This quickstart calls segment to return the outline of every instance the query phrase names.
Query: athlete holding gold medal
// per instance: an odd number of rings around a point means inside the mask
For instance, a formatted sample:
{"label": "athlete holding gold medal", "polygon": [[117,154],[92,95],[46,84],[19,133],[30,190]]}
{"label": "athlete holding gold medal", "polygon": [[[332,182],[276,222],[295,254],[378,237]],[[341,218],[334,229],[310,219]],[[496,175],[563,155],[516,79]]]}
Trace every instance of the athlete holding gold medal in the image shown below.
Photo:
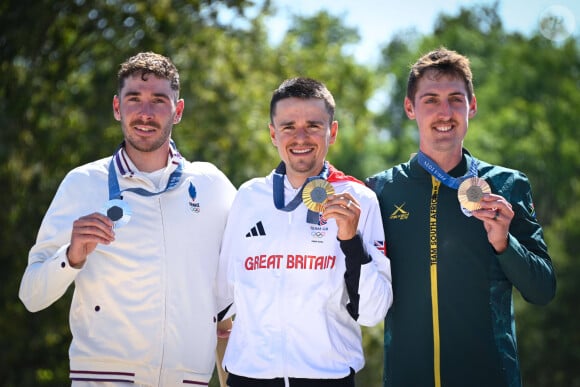
{"label": "athlete holding gold medal", "polygon": [[420,386],[521,387],[511,289],[516,288],[528,302],[541,305],[548,303],[555,295],[555,275],[540,226],[534,212],[530,184],[526,176],[518,171],[480,161],[463,148],[469,120],[475,116],[477,109],[468,58],[441,47],[421,57],[411,68],[404,105],[407,116],[416,121],[419,131],[419,152],[408,161],[368,178],[367,183],[378,194],[392,267],[394,303],[385,320],[385,387]]}
{"label": "athlete holding gold medal", "polygon": [[377,198],[371,190],[359,181],[337,170],[325,160],[329,146],[335,142],[339,124],[334,119],[334,98],[322,83],[308,78],[295,78],[284,81],[273,94],[270,105],[270,135],[282,161],[268,176],[253,179],[240,186],[229,216],[220,258],[220,273],[226,274],[226,278],[218,278],[218,283],[230,285],[219,292],[222,309],[232,303],[235,320],[223,363],[229,374],[228,387],[288,386],[297,387],[353,387],[356,374],[364,365],[360,325],[374,325],[382,320],[392,301],[389,261],[385,256],[384,237]]}

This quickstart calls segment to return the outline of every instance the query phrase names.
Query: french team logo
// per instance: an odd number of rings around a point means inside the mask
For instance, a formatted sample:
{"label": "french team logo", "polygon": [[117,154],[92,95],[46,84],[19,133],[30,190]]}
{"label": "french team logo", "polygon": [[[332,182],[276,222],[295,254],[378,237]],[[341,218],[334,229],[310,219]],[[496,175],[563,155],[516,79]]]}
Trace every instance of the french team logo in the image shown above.
{"label": "french team logo", "polygon": [[198,202],[196,202],[197,193],[196,190],[195,186],[190,182],[190,184],[188,190],[190,198],[189,203],[190,210],[195,213],[199,213],[200,211],[200,206]]}

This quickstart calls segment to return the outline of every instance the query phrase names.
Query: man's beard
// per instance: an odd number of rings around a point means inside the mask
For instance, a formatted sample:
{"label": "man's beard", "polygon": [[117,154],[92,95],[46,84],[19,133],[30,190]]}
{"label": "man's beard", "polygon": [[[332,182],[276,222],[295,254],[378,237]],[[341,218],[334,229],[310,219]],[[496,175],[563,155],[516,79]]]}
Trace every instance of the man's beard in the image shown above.
{"label": "man's beard", "polygon": [[[165,144],[171,133],[171,129],[172,125],[170,124],[166,127],[161,127],[158,123],[154,122],[148,123],[138,120],[130,122],[129,127],[142,126],[149,126],[153,127],[158,130],[161,129],[162,136],[158,138],[153,142],[149,144],[148,140],[142,141],[138,136],[132,137],[132,135],[127,135],[125,140],[129,143],[131,147],[141,152],[151,152],[155,151]],[[133,133],[128,131],[127,131],[127,133]]]}

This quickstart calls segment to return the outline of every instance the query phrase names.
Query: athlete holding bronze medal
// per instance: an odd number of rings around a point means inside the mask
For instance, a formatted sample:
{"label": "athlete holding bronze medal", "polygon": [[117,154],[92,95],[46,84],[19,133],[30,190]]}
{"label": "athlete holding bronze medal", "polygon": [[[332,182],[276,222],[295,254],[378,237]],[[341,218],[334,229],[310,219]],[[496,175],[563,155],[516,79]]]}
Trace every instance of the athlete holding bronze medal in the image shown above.
{"label": "athlete holding bronze medal", "polygon": [[392,267],[394,301],[385,321],[385,344],[384,387],[422,386],[521,387],[513,310],[512,291],[515,287],[529,303],[544,305],[554,297],[556,279],[541,227],[535,216],[529,180],[522,172],[478,160],[463,147],[469,120],[476,116],[477,106],[469,60],[454,51],[441,48],[425,54],[410,69],[404,108],[409,119],[415,120],[419,131],[419,151],[410,160],[368,178],[367,183],[378,194]]}

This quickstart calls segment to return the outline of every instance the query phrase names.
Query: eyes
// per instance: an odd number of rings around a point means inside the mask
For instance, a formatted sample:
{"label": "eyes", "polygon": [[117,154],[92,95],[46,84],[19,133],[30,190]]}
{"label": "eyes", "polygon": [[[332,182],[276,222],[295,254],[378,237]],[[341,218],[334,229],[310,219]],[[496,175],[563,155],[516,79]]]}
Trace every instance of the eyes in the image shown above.
{"label": "eyes", "polygon": [[[325,132],[327,126],[322,123],[312,122],[308,122],[305,128],[305,131],[310,134],[315,134]],[[293,123],[289,123],[287,124],[283,124],[278,127],[278,130],[282,133],[289,134],[293,133],[301,127]]]}
{"label": "eyes", "polygon": [[129,96],[124,99],[128,102],[134,103],[149,102],[153,104],[167,104],[171,102],[166,98],[162,97],[154,97],[153,99],[146,101],[144,101],[141,97],[137,96]]}
{"label": "eyes", "polygon": [[[462,95],[452,95],[447,98],[448,103],[455,105],[463,105],[467,104],[467,102],[466,98]],[[425,104],[438,104],[443,99],[437,96],[428,96],[421,99],[421,102]]]}

